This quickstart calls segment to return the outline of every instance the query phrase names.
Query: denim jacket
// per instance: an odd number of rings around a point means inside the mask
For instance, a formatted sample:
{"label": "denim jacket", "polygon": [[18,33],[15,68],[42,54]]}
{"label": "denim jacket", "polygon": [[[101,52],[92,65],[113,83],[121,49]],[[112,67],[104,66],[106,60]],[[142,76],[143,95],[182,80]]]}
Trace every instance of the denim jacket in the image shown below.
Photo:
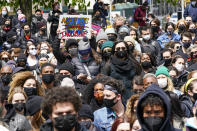
{"label": "denim jacket", "polygon": [[165,34],[161,35],[157,40],[161,46],[161,48],[164,48],[167,43],[171,41],[180,41],[180,35],[174,33],[172,34],[172,38],[170,39],[167,34],[166,32]]}
{"label": "denim jacket", "polygon": [[108,108],[104,107],[100,109],[95,111],[94,114],[94,125],[98,127],[99,129],[99,131],[110,131],[113,123],[115,120],[117,116],[116,115],[111,108]]}

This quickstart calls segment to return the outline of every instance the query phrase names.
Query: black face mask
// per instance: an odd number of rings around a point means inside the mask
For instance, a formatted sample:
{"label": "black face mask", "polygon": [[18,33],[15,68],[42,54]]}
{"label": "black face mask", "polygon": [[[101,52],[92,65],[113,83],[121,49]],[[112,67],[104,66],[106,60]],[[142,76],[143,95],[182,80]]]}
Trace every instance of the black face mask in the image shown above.
{"label": "black face mask", "polygon": [[116,98],[116,97],[112,99],[103,99],[103,102],[106,107],[109,108],[113,107],[118,101],[114,102],[114,101]]}
{"label": "black face mask", "polygon": [[107,60],[110,59],[110,58],[112,54],[111,52],[106,52],[102,54],[103,59]]}
{"label": "black face mask", "polygon": [[42,32],[46,32],[46,28],[42,28],[40,29]]}
{"label": "black face mask", "polygon": [[152,31],[153,33],[154,31],[154,33],[159,31],[159,27],[157,26],[153,26],[151,27]]}
{"label": "black face mask", "polygon": [[55,128],[59,131],[65,131],[66,128],[67,131],[71,131],[75,126],[77,122],[76,117],[77,116],[72,114],[68,114],[66,115],[60,116],[54,119],[55,120],[54,124]]}
{"label": "black face mask", "polygon": [[115,41],[116,40],[116,36],[108,36],[108,40],[111,41]]}
{"label": "black face mask", "polygon": [[25,34],[31,33],[30,32],[29,28],[28,30],[24,30]]}
{"label": "black face mask", "polygon": [[151,63],[149,61],[145,61],[141,63],[142,68],[144,69],[148,69],[152,67]]}
{"label": "black face mask", "polygon": [[121,51],[116,51],[116,56],[119,58],[126,58],[127,56],[127,51],[125,50]]}
{"label": "black face mask", "polygon": [[67,77],[70,78],[70,75],[63,75],[61,74],[60,73],[59,78],[62,82],[63,79]]}
{"label": "black face mask", "polygon": [[43,74],[42,77],[42,79],[45,84],[49,84],[53,82],[54,80],[54,74]]}
{"label": "black face mask", "polygon": [[185,26],[183,25],[181,25],[177,28],[181,31],[184,31],[185,30]]}
{"label": "black face mask", "polygon": [[30,96],[37,95],[37,89],[36,88],[28,87],[24,87],[24,90],[27,96],[29,97]]}
{"label": "black face mask", "polygon": [[188,49],[190,47],[191,43],[189,42],[184,42],[183,45],[184,48]]}
{"label": "black face mask", "polygon": [[88,129],[91,127],[92,123],[91,121],[81,121],[80,124],[84,126]]}
{"label": "black face mask", "polygon": [[196,102],[197,98],[197,93],[193,93],[193,98]]}
{"label": "black face mask", "polygon": [[13,104],[13,105],[16,111],[20,112],[24,110],[25,108],[25,103],[17,103]]}
{"label": "black face mask", "polygon": [[2,82],[6,85],[8,85],[12,79],[12,78],[11,74],[5,74],[7,75],[3,75],[1,76]]}
{"label": "black face mask", "polygon": [[129,51],[132,53],[134,49],[134,46],[133,45],[129,45]]}
{"label": "black face mask", "polygon": [[193,33],[197,33],[197,31],[194,27],[194,29],[189,29],[189,32]]}
{"label": "black face mask", "polygon": [[164,59],[165,63],[164,66],[169,66],[171,63],[172,59],[170,58],[168,59]]}
{"label": "black face mask", "polygon": [[124,40],[125,37],[129,35],[126,33],[121,33],[123,34],[119,34],[119,38],[120,40]]}
{"label": "black face mask", "polygon": [[159,131],[159,129],[160,129],[162,125],[164,120],[163,119],[165,118],[159,117],[145,117],[144,120],[145,124],[146,124],[150,131]]}
{"label": "black face mask", "polygon": [[42,19],[42,15],[38,15],[36,16],[37,20],[41,21],[40,20]]}

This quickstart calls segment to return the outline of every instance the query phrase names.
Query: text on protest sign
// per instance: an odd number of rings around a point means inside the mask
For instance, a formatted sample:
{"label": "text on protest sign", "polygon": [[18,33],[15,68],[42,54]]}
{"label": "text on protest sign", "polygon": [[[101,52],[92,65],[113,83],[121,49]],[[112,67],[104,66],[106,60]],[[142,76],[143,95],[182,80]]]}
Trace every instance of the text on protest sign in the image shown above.
{"label": "text on protest sign", "polygon": [[59,22],[60,34],[61,39],[73,38],[74,39],[81,39],[85,36],[88,36],[86,37],[91,38],[91,16],[89,15],[61,15],[60,18]]}

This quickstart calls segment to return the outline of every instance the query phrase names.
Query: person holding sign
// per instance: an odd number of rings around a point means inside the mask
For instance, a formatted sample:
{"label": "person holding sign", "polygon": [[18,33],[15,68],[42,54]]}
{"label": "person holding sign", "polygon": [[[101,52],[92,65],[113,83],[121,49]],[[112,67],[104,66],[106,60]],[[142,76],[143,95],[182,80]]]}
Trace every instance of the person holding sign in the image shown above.
{"label": "person holding sign", "polygon": [[52,6],[53,10],[49,12],[49,15],[47,21],[51,23],[50,34],[50,39],[53,40],[56,38],[54,37],[58,34],[56,32],[58,27],[59,21],[59,17],[62,13],[60,10],[60,6],[58,2],[55,2]]}

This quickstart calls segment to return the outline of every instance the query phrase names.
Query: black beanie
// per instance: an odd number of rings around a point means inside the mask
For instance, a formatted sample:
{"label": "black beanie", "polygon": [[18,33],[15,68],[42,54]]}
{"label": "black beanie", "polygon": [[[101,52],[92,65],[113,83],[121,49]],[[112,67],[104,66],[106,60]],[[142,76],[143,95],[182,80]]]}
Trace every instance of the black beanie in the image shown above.
{"label": "black beanie", "polygon": [[65,45],[67,52],[68,50],[68,48],[72,45],[78,46],[78,44],[77,40],[73,39],[68,39],[66,42],[66,47]]}
{"label": "black beanie", "polygon": [[59,72],[61,70],[65,70],[69,71],[73,76],[74,74],[74,70],[73,65],[69,62],[65,62],[67,63],[63,63],[59,68]]}
{"label": "black beanie", "polygon": [[28,100],[26,102],[26,110],[28,115],[32,116],[36,113],[41,109],[41,105],[43,98],[40,96],[32,96],[28,97]]}
{"label": "black beanie", "polygon": [[93,122],[94,121],[94,117],[92,109],[89,105],[85,104],[83,104],[79,112],[78,111],[78,116],[79,118],[82,117],[90,118]]}
{"label": "black beanie", "polygon": [[18,34],[14,31],[12,30],[7,33],[7,37],[8,39],[12,37],[17,35]]}

